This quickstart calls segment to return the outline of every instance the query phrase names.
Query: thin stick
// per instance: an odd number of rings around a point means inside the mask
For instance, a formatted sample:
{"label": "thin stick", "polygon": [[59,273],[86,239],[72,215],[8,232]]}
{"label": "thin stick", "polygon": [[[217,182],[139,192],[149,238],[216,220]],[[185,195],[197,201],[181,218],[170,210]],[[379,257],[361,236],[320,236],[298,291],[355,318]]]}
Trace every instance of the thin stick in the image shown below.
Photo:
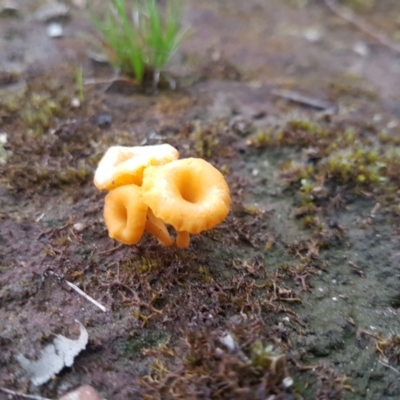
{"label": "thin stick", "polygon": [[4,392],[13,396],[24,397],[22,398],[37,400],[51,400],[53,399],[45,398],[40,396],[24,394],[19,392],[17,392],[4,388],[0,387],[0,390]]}
{"label": "thin stick", "polygon": [[113,252],[118,250],[124,246],[123,244],[121,244],[117,245],[117,246],[107,250],[103,251],[98,254],[102,255],[107,255],[113,253]]}
{"label": "thin stick", "polygon": [[113,77],[102,79],[88,79],[83,82],[83,86],[90,85],[95,85],[106,84],[110,85],[115,82],[118,81],[134,84],[136,83],[136,81],[132,79],[127,77],[123,77],[119,76],[119,72],[117,72]]}
{"label": "thin stick", "polygon": [[274,95],[299,104],[320,110],[335,109],[335,106],[332,104],[318,99],[306,96],[294,91],[284,90],[279,90],[277,89],[272,91],[273,96]]}
{"label": "thin stick", "polygon": [[377,31],[374,26],[360,18],[353,12],[347,8],[337,4],[336,0],[324,0],[324,2],[328,8],[340,17],[350,23],[356,26],[358,29],[372,37],[380,43],[385,46],[398,53],[400,53],[400,45],[397,44],[390,40],[387,36],[382,33]]}
{"label": "thin stick", "polygon": [[400,375],[400,372],[392,366],[380,360],[378,360],[379,363],[388,368],[392,370],[398,374]]}
{"label": "thin stick", "polygon": [[79,294],[95,305],[99,308],[104,312],[107,312],[107,309],[102,305],[91,297],[85,293],[78,287],[74,284],[66,280],[65,281],[68,285],[69,286]]}

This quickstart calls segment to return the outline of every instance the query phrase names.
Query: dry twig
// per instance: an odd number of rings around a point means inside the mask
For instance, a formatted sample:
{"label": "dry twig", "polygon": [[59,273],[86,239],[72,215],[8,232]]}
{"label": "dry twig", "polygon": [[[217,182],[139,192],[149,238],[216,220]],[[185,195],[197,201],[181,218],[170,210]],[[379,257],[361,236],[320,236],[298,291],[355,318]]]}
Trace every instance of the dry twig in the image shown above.
{"label": "dry twig", "polygon": [[102,305],[84,292],[78,287],[72,283],[67,280],[65,280],[66,284],[74,290],[79,294],[95,305],[99,308],[104,312],[107,312],[107,309]]}
{"label": "dry twig", "polygon": [[400,45],[390,40],[387,36],[380,32],[375,29],[375,27],[359,17],[353,12],[349,9],[338,4],[337,4],[336,0],[324,0],[324,2],[328,8],[340,17],[350,23],[357,27],[358,29],[372,37],[376,40],[381,44],[389,48],[396,53],[400,53]]}
{"label": "dry twig", "polygon": [[53,399],[45,398],[40,396],[24,394],[19,392],[17,392],[1,387],[0,386],[0,391],[1,391],[8,394],[12,396],[22,397],[23,398],[35,400],[51,400]]}
{"label": "dry twig", "polygon": [[279,90],[277,89],[272,91],[273,96],[274,95],[293,102],[319,110],[329,110],[333,113],[338,108],[332,104],[322,100],[303,95],[297,92],[288,90]]}
{"label": "dry twig", "polygon": [[384,366],[390,369],[399,375],[400,375],[400,372],[392,366],[380,360],[378,360],[379,363]]}

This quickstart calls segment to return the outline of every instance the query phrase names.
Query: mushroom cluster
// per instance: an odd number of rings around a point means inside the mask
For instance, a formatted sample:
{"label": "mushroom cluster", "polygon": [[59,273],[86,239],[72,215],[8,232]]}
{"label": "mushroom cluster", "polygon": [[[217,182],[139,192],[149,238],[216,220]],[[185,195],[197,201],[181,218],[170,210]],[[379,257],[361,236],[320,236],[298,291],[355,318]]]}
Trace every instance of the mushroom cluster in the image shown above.
{"label": "mushroom cluster", "polygon": [[197,158],[179,159],[179,153],[175,148],[167,144],[160,145],[129,147],[116,146],[110,147],[101,160],[95,173],[94,184],[100,190],[110,190],[105,199],[104,218],[110,237],[128,245],[136,244],[146,231],[153,235],[165,246],[170,246],[174,243],[165,224],[172,226],[177,232],[176,244],[180,248],[188,248],[190,241],[190,234],[196,234],[210,229],[224,220],[229,213],[230,199],[229,188],[222,174],[207,161]]}

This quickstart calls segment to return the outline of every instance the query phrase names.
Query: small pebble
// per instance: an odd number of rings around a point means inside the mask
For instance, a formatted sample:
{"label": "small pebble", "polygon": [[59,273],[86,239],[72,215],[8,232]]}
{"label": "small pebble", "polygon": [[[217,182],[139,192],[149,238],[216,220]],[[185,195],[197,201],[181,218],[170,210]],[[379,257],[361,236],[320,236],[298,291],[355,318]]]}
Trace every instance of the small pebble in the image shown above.
{"label": "small pebble", "polygon": [[110,126],[112,122],[112,116],[108,114],[99,114],[101,115],[97,115],[94,120],[95,125],[99,126],[101,128],[106,128]]}
{"label": "small pebble", "polygon": [[87,1],[85,0],[72,0],[72,4],[77,7],[83,9],[87,6]]}
{"label": "small pebble", "polygon": [[82,386],[78,388],[78,389],[63,396],[58,400],[102,400],[102,398],[94,388],[88,385],[84,386]]}
{"label": "small pebble", "polygon": [[353,49],[354,52],[359,55],[363,57],[367,57],[369,54],[369,48],[366,44],[362,42],[357,42],[359,43],[354,44]]}
{"label": "small pebble", "polygon": [[373,122],[374,122],[376,123],[381,121],[382,119],[382,115],[380,114],[375,114],[373,118]]}
{"label": "small pebble", "polygon": [[235,348],[236,347],[235,342],[231,334],[229,333],[228,333],[224,336],[223,336],[219,339],[221,343],[225,345],[230,351],[233,351]]}
{"label": "small pebble", "polygon": [[309,42],[314,43],[319,41],[321,37],[321,34],[319,30],[315,28],[309,28],[305,30],[304,35],[304,36]]}
{"label": "small pebble", "polygon": [[55,23],[50,23],[47,27],[47,36],[53,38],[59,38],[63,36],[63,28],[61,24],[54,22]]}
{"label": "small pebble", "polygon": [[0,133],[0,145],[2,144],[6,144],[7,142],[7,134],[5,133]]}
{"label": "small pebble", "polygon": [[80,100],[78,100],[80,99],[75,97],[71,99],[71,107],[74,108],[79,108],[81,104]]}
{"label": "small pebble", "polygon": [[85,229],[85,225],[83,223],[77,222],[79,223],[75,223],[73,226],[74,230],[77,230],[75,231],[80,232],[84,230]]}
{"label": "small pebble", "polygon": [[292,386],[294,382],[293,378],[289,377],[285,377],[282,382],[283,386],[286,388],[288,388]]}

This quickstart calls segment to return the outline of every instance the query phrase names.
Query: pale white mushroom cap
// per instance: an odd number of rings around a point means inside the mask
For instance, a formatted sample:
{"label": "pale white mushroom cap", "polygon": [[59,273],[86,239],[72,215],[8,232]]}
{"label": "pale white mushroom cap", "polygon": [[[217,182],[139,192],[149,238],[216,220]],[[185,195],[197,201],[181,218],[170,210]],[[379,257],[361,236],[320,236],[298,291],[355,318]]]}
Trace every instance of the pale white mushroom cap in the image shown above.
{"label": "pale white mushroom cap", "polygon": [[109,148],[100,161],[94,177],[94,184],[100,190],[110,190],[123,185],[130,184],[135,184],[139,186],[142,184],[143,173],[144,169],[150,166],[154,166],[163,165],[179,158],[179,153],[175,148],[168,144],[159,144],[161,145],[127,147],[121,146],[113,146]]}

